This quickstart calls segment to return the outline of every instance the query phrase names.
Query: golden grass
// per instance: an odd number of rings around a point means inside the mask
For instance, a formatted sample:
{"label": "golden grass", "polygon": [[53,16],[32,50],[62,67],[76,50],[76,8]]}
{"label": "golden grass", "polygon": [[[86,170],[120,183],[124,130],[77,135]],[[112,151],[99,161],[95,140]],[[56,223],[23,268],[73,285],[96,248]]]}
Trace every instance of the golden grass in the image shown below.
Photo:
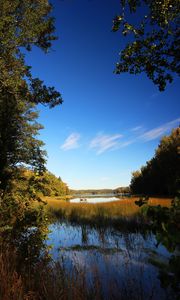
{"label": "golden grass", "polygon": [[[61,215],[68,219],[71,216],[76,214],[76,217],[88,219],[94,218],[100,216],[111,218],[126,217],[130,217],[136,215],[141,210],[134,202],[139,199],[138,197],[126,198],[122,200],[105,203],[98,203],[94,204],[90,203],[73,203],[65,201],[58,200],[53,198],[48,197],[43,200],[46,200],[48,206],[47,207],[53,210],[59,211]],[[148,204],[151,205],[159,205],[169,207],[172,199],[164,198],[150,198]]]}

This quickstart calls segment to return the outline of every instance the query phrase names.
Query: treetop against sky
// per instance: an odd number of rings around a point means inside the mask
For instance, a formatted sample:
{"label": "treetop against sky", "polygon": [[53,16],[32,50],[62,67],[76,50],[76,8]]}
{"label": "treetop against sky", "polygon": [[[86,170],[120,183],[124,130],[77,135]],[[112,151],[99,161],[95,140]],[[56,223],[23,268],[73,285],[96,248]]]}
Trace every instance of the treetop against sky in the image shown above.
{"label": "treetop against sky", "polygon": [[40,115],[39,122],[43,124],[45,128],[41,133],[40,138],[45,141],[48,154],[47,168],[68,183],[71,188],[113,188],[129,184],[132,171],[138,169],[152,157],[161,137],[170,133],[171,129],[179,125],[180,121],[179,106],[179,80],[176,75],[172,84],[168,84],[165,92],[159,92],[158,88],[148,79],[145,73],[137,75],[132,75],[125,73],[117,76],[114,72],[116,63],[119,59],[119,52],[125,47],[126,41],[120,32],[112,32],[112,21],[120,12],[119,0],[110,1],[66,0],[52,0],[54,8],[52,14],[55,18],[56,34],[60,39],[53,42],[52,50],[46,55],[35,47],[31,53],[27,53],[26,62],[32,66],[32,75],[41,79],[49,86],[54,86],[62,95],[64,101],[62,106],[54,108],[51,112],[40,105]]}

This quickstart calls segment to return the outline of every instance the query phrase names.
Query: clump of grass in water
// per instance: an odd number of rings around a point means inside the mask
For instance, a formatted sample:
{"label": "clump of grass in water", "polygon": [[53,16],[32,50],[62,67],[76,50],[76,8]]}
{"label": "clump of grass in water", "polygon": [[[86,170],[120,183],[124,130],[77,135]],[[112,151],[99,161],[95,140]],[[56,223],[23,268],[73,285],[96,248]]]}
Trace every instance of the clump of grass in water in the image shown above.
{"label": "clump of grass in water", "polygon": [[49,209],[48,207],[48,212],[52,219],[53,218],[54,220],[54,217],[56,221],[57,219],[61,220],[65,220],[66,218],[66,213],[65,209],[60,209],[62,208],[56,209],[52,207],[50,207]]}
{"label": "clump of grass in water", "polygon": [[73,223],[77,223],[79,221],[80,217],[80,210],[77,208],[73,207],[70,212],[68,216],[68,220]]}
{"label": "clump of grass in water", "polygon": [[99,225],[100,224],[105,225],[107,222],[109,218],[110,221],[110,216],[108,216],[108,212],[106,208],[102,206],[97,206],[95,215],[93,219],[94,219],[95,224]]}

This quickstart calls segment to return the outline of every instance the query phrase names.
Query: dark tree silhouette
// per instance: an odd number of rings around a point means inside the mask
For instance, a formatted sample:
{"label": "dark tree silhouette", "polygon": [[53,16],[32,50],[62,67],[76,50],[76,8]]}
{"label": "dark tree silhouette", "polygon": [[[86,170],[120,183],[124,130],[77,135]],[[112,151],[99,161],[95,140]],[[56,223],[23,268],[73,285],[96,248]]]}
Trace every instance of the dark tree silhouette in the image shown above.
{"label": "dark tree silhouette", "polygon": [[180,8],[180,2],[177,0],[164,1],[154,0],[121,0],[121,13],[114,18],[113,25],[113,31],[120,31],[123,36],[127,38],[127,45],[120,53],[120,59],[116,66],[115,73],[120,74],[124,72],[128,72],[131,74],[136,74],[145,72],[147,75],[159,89],[161,92],[165,89],[167,82],[171,83],[175,74],[180,74],[180,55],[179,46],[180,42],[179,38],[180,28],[179,24]]}

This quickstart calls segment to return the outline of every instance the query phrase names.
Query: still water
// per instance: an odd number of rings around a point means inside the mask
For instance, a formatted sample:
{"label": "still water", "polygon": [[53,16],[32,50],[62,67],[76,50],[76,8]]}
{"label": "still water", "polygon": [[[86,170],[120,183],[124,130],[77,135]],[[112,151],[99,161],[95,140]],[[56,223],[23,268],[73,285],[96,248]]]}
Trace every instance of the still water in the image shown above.
{"label": "still water", "polygon": [[119,201],[121,199],[116,197],[112,196],[114,197],[86,197],[88,198],[84,197],[80,198],[79,196],[79,198],[75,198],[69,201],[72,203],[103,203],[115,201]]}
{"label": "still water", "polygon": [[83,272],[90,283],[94,280],[99,280],[104,294],[102,299],[109,299],[113,289],[114,299],[118,299],[118,294],[120,290],[126,291],[127,296],[130,300],[135,288],[137,294],[139,293],[139,299],[167,299],[166,292],[161,288],[161,284],[158,278],[159,270],[149,261],[156,260],[167,263],[169,256],[168,251],[162,246],[156,247],[156,240],[153,234],[149,233],[143,234],[137,232],[133,233],[123,232],[118,231],[112,228],[91,228],[87,226],[75,226],[65,223],[54,223],[49,227],[50,231],[48,245],[52,245],[51,254],[53,259],[63,261],[64,267],[70,271],[74,268],[79,272]]}

